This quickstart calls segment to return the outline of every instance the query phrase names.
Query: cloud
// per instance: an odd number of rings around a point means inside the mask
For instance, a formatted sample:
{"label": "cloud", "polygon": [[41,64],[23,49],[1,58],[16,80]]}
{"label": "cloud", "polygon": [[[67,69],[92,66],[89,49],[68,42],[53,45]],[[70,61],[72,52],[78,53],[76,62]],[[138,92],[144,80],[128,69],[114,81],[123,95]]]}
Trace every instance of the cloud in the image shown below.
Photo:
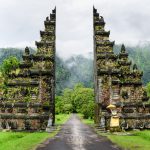
{"label": "cloud", "polygon": [[111,30],[111,39],[115,39],[117,43],[126,42],[131,42],[129,43],[141,41],[150,40],[150,31],[148,28],[150,27],[148,27],[150,23],[150,11],[149,13],[150,5],[150,1],[146,0],[141,1],[139,0],[131,0],[133,1],[128,0],[124,1],[116,0],[110,1],[112,0],[100,1],[95,0],[96,7],[98,8],[99,12],[101,12],[105,19],[107,29]]}
{"label": "cloud", "polygon": [[136,43],[139,41],[146,41],[150,40],[150,32],[149,28],[150,20],[150,0],[128,0],[124,1],[116,0],[67,0],[13,0],[0,0],[0,17],[1,21],[0,26],[0,47],[13,46],[25,47],[25,43],[28,46],[34,46],[33,41],[40,40],[40,36],[39,31],[44,29],[44,25],[43,23],[45,19],[50,13],[53,8],[57,5],[57,27],[56,33],[57,38],[56,45],[58,54],[65,57],[75,54],[84,53],[93,51],[93,25],[92,10],[93,4],[97,8],[99,13],[104,17],[106,24],[106,29],[111,31],[110,39],[116,41],[116,43]]}

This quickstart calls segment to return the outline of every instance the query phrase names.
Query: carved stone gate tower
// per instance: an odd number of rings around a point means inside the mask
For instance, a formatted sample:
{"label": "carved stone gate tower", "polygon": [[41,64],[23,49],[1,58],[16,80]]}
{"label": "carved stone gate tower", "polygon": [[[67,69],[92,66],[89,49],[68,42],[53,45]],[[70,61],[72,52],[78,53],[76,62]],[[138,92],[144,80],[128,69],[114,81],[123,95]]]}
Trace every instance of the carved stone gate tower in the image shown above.
{"label": "carved stone gate tower", "polygon": [[136,64],[132,65],[131,61],[128,60],[128,54],[124,45],[122,45],[120,53],[116,55],[113,51],[114,42],[109,41],[109,37],[110,31],[105,31],[104,26],[105,28],[105,23],[103,17],[98,15],[99,14],[95,8],[93,8],[93,16],[94,38],[94,61],[95,95],[96,106],[95,113],[95,121],[99,126],[105,130],[110,129],[110,121],[111,115],[110,110],[106,109],[109,105],[113,106],[115,105],[120,118],[119,127],[127,129],[142,128],[150,128],[150,104],[147,104],[148,97],[142,85],[141,78],[143,74],[137,67]]}
{"label": "carved stone gate tower", "polygon": [[25,48],[25,52],[23,56],[23,62],[19,64],[19,68],[14,68],[9,74],[5,82],[6,82],[7,89],[5,90],[1,99],[0,106],[0,129],[25,130],[45,130],[47,126],[49,119],[52,123],[50,124],[54,125],[55,117],[55,41],[56,19],[56,7],[49,16],[44,22],[45,30],[40,32],[41,37],[41,41],[36,42],[37,50],[36,54],[30,54],[30,51],[28,47]]}

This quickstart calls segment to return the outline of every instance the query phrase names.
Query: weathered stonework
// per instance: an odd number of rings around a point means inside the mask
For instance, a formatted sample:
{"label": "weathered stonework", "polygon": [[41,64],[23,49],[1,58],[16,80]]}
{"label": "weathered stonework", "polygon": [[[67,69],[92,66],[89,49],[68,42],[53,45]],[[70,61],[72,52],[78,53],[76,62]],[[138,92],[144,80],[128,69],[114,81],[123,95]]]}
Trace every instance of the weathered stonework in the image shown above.
{"label": "weathered stonework", "polygon": [[7,90],[5,90],[1,99],[0,106],[0,129],[25,130],[45,130],[47,126],[49,118],[52,122],[52,125],[54,125],[55,117],[55,86],[55,40],[56,18],[56,7],[49,16],[51,17],[47,17],[45,23],[44,21],[45,27],[45,31],[40,31],[41,38],[41,42],[36,42],[37,50],[36,54],[31,54],[28,47],[25,48],[25,52],[23,56],[23,62],[19,64],[19,67],[12,70],[8,77],[7,81],[5,81],[7,86]]}
{"label": "weathered stonework", "polygon": [[128,54],[124,45],[122,45],[120,53],[118,55],[114,54],[113,49],[114,42],[109,41],[109,36],[110,32],[104,30],[104,26],[105,28],[105,23],[103,17],[99,15],[94,7],[93,9],[93,15],[94,37],[94,60],[95,94],[96,107],[95,112],[95,122],[99,125],[105,130],[110,129],[110,119],[111,115],[110,111],[106,107],[110,104],[114,104],[117,108],[118,114],[120,118],[120,128],[131,129],[139,128],[137,129],[146,128],[150,128],[150,105],[145,103],[148,99],[145,91],[142,85],[141,78],[143,74],[141,71],[139,71],[136,65],[131,66],[131,61],[128,60]]}

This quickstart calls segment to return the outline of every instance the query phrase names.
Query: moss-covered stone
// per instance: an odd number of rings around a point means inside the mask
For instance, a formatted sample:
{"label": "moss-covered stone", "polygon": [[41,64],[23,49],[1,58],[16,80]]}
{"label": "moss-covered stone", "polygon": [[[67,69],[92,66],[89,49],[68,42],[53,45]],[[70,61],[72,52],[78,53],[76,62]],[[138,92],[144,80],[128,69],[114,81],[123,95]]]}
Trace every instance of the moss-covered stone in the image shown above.
{"label": "moss-covered stone", "polygon": [[55,92],[54,94],[55,81],[54,83],[55,77],[54,67],[55,65],[55,33],[56,17],[55,10],[50,16],[50,20],[48,16],[45,22],[45,31],[40,31],[41,37],[41,41],[36,42],[37,48],[37,54],[30,54],[30,51],[28,47],[25,48],[25,52],[23,56],[23,62],[20,63],[18,67],[13,69],[9,74],[7,79],[5,82],[6,88],[4,89],[0,104],[0,121],[3,125],[3,128],[7,128],[8,124],[12,129],[23,130],[41,130],[46,129],[48,120],[51,114],[53,121],[53,125],[55,116],[54,107],[54,100]]}
{"label": "moss-covered stone", "polygon": [[[126,50],[125,45],[122,45],[121,49],[119,54],[114,54],[113,49],[114,42],[109,41],[109,32],[105,31],[105,23],[103,17],[99,16],[97,11],[94,7],[93,12],[94,40],[95,46],[94,53],[95,59],[94,57],[95,85],[95,94],[96,92],[95,100],[98,106],[103,106],[101,107],[96,107],[96,120],[98,120],[102,117],[101,112],[107,112],[105,114],[106,120],[104,128],[110,130],[115,131],[120,129],[110,128],[109,123],[110,125],[109,118],[110,120],[109,111],[105,108],[110,104],[115,104],[122,103],[117,108],[119,114],[121,118],[126,118],[125,122],[128,127],[132,129],[135,128],[146,128],[149,126],[143,126],[143,120],[141,123],[139,119],[145,119],[146,122],[149,122],[149,118],[150,112],[147,105],[147,107],[137,104],[141,103],[142,105],[145,101],[149,101],[145,90],[143,89],[141,80],[143,73],[138,69],[136,65],[131,66],[132,64],[128,58],[128,54]],[[134,103],[135,106],[131,107]],[[120,123],[120,127],[121,125],[123,123]],[[136,104],[138,108],[137,110]],[[101,124],[101,122],[98,123]]]}

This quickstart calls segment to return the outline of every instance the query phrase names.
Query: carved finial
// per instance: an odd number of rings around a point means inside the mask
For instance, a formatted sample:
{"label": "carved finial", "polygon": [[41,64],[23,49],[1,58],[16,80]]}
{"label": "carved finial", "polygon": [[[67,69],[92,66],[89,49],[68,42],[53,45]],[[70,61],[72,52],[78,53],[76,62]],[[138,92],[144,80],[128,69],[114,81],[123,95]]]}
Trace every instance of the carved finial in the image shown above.
{"label": "carved finial", "polygon": [[138,70],[138,68],[136,64],[133,65],[133,70]]}
{"label": "carved finial", "polygon": [[25,54],[28,55],[30,54],[30,51],[28,47],[26,47],[25,50]]}
{"label": "carved finial", "polygon": [[123,44],[122,43],[121,49],[121,53],[125,53],[126,51],[125,45]]}
{"label": "carved finial", "polygon": [[49,17],[46,17],[46,21],[49,21]]}
{"label": "carved finial", "polygon": [[52,9],[52,13],[56,13],[56,5],[53,11]]}
{"label": "carved finial", "polygon": [[93,7],[93,13],[97,13],[97,9],[95,9],[94,5]]}
{"label": "carved finial", "polygon": [[104,22],[104,20],[103,16],[100,16],[100,21],[103,22]]}

